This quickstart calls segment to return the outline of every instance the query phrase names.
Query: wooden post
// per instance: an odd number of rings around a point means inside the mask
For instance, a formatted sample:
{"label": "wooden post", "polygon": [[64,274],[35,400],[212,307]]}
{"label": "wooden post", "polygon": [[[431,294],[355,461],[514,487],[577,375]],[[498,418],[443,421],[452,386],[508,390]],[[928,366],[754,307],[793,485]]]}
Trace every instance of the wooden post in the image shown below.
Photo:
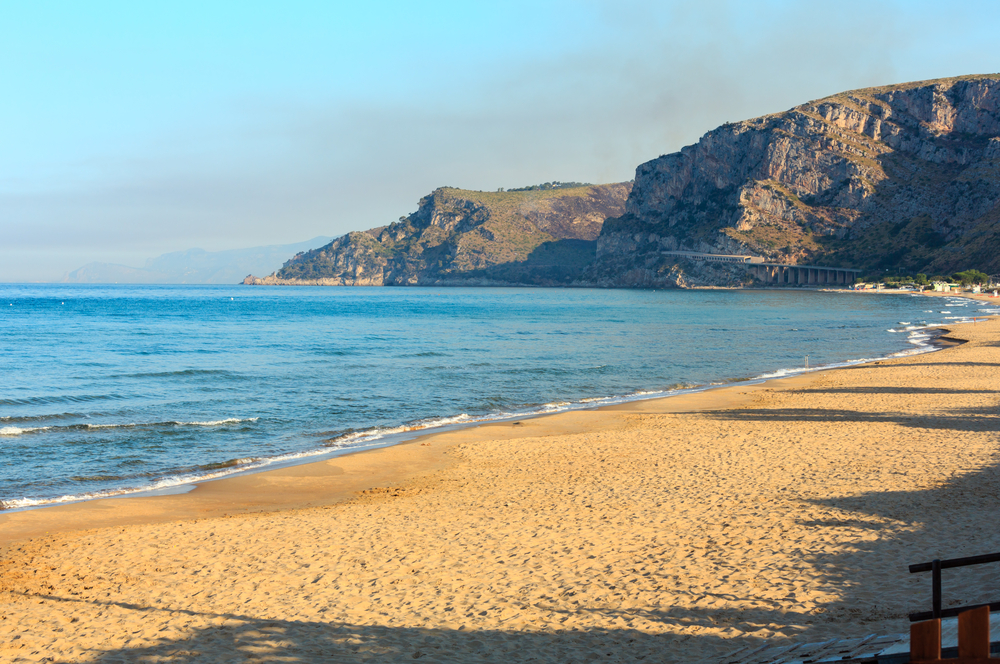
{"label": "wooden post", "polygon": [[915,662],[941,660],[941,623],[939,618],[926,621],[913,623],[910,630],[910,661]]}
{"label": "wooden post", "polygon": [[941,572],[941,562],[938,558],[932,561],[932,610],[935,618],[941,618],[942,608],[942,595]]}
{"label": "wooden post", "polygon": [[988,659],[990,655],[990,610],[988,606],[983,606],[960,613],[958,617],[958,659]]}

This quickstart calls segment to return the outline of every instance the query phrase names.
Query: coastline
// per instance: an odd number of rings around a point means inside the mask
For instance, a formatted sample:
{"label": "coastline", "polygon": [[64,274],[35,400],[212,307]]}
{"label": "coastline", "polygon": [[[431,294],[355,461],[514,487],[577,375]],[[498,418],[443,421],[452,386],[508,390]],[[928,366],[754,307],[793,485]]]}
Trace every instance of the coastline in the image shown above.
{"label": "coastline", "polygon": [[[736,387],[448,432],[328,462],[212,482],[184,495],[110,499],[6,515],[21,518],[53,514],[53,529],[1,545],[1,656],[95,662],[289,658],[293,661],[408,661],[418,654],[430,661],[556,661],[661,659],[710,661],[744,645],[784,639],[810,641],[907,630],[906,614],[930,603],[928,580],[907,574],[909,563],[996,551],[1000,538],[988,524],[1000,505],[995,370],[1000,363],[1000,322],[953,327],[947,350]],[[978,602],[989,579],[977,574],[948,581],[946,602]],[[368,491],[334,497],[328,490],[349,479]],[[72,520],[89,511],[106,526],[82,531]],[[179,510],[183,499],[200,501],[201,509]]]}
{"label": "coastline", "polygon": [[[238,468],[221,475],[212,475],[162,487],[138,488],[102,496],[73,497],[49,503],[0,509],[0,544],[20,538],[65,531],[64,517],[51,515],[33,519],[16,515],[60,508],[59,515],[88,515],[83,506],[96,501],[114,500],[118,513],[130,514],[128,520],[107,522],[101,519],[86,522],[100,524],[87,527],[98,527],[201,516],[228,514],[227,509],[242,513],[253,511],[273,511],[330,503],[315,496],[317,492],[331,496],[335,504],[364,489],[362,475],[370,472],[372,479],[400,475],[401,479],[411,476],[413,460],[399,461],[394,454],[383,453],[379,460],[366,463],[344,460],[455,433],[462,440],[461,432],[486,427],[590,411],[629,410],[644,412],[643,403],[680,399],[672,407],[655,405],[651,412],[682,412],[692,410],[687,404],[703,402],[696,395],[737,389],[741,390],[768,383],[885,360],[933,352],[954,344],[941,324],[908,330],[911,334],[919,330],[942,330],[937,336],[932,333],[915,348],[906,348],[883,357],[862,358],[809,368],[771,370],[761,375],[727,382],[630,395],[595,398],[566,404],[554,412],[535,410],[516,415],[432,425],[423,430],[400,427],[404,432],[372,440],[374,444],[354,449],[325,451],[320,449],[285,459],[278,458],[273,466]],[[275,483],[291,484],[296,477],[329,479],[321,488],[311,492],[293,491],[278,497],[266,490]],[[415,464],[418,469],[431,470],[441,463],[440,455],[424,454],[425,459]],[[144,500],[154,498],[171,498],[151,508]],[[725,396],[719,396],[719,403],[729,403]],[[143,500],[144,507],[128,501]],[[272,496],[247,500],[247,496]],[[400,466],[404,468],[390,471],[385,468]],[[256,480],[248,479],[257,475],[267,475]],[[310,460],[314,455],[326,459]],[[235,501],[232,495],[244,496]],[[217,487],[216,482],[229,482]],[[88,514],[102,513],[95,509]]]}
{"label": "coastline", "polygon": [[[961,342],[948,336],[949,330],[939,327],[942,331],[931,344],[934,348],[904,355],[903,351],[884,358],[848,361],[838,366],[807,369],[776,377],[755,378],[719,385],[706,385],[659,397],[640,396],[596,407],[569,409],[554,413],[534,413],[515,418],[434,428],[398,442],[340,453],[323,460],[293,462],[270,469],[249,470],[181,485],[187,490],[176,492],[149,490],[0,512],[0,548],[25,539],[85,530],[291,510],[332,505],[347,502],[372,487],[394,487],[416,477],[446,468],[452,462],[446,451],[455,445],[485,440],[507,440],[540,435],[561,435],[616,426],[598,413],[680,413],[711,409],[736,408],[758,390],[801,388],[827,372],[943,350]],[[580,419],[590,420],[582,426]]]}
{"label": "coastline", "polygon": [[332,458],[243,473],[198,482],[187,492],[162,495],[150,492],[107,497],[0,512],[0,548],[24,539],[79,531],[189,519],[226,517],[238,514],[262,513],[332,505],[349,501],[359,493],[374,487],[396,487],[415,477],[446,468],[452,461],[446,452],[455,445],[485,440],[510,440],[541,435],[566,435],[616,426],[614,413],[675,413],[735,407],[759,390],[791,388],[837,368],[806,371],[787,376],[709,387],[663,397],[641,398],[593,408],[532,415],[525,418],[468,425],[442,432],[432,430],[399,443],[349,452]]}
{"label": "coastline", "polygon": [[[106,499],[139,498],[186,493],[209,482],[251,474],[271,472],[295,466],[334,460],[346,456],[401,444],[423,435],[519,419],[526,419],[650,399],[673,398],[692,392],[719,389],[813,371],[850,366],[872,361],[934,350],[933,334],[924,334],[922,340],[917,338],[927,331],[960,321],[887,330],[892,333],[904,332],[909,334],[908,343],[901,343],[902,348],[882,356],[877,350],[874,354],[809,367],[808,355],[805,367],[790,367],[786,364],[742,377],[726,376],[715,382],[629,393],[614,393],[609,396],[589,397],[574,401],[564,401],[557,396],[549,395],[553,402],[476,415],[472,417],[464,414],[411,421],[387,428],[376,426],[351,432],[338,438],[325,441],[323,447],[307,448],[270,456],[235,458],[207,469],[159,476],[146,486],[114,486],[91,493],[68,493],[36,497],[11,498],[0,502],[0,517],[26,510],[36,510]],[[194,422],[194,424],[213,424],[213,422]],[[241,449],[233,454],[245,454]]]}

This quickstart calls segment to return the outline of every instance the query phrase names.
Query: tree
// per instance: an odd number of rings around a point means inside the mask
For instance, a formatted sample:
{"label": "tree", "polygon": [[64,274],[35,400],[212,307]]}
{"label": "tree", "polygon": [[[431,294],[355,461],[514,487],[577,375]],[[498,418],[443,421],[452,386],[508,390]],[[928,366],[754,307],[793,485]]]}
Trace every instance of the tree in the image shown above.
{"label": "tree", "polygon": [[954,274],[952,278],[963,285],[989,283],[990,276],[978,270],[972,269]]}

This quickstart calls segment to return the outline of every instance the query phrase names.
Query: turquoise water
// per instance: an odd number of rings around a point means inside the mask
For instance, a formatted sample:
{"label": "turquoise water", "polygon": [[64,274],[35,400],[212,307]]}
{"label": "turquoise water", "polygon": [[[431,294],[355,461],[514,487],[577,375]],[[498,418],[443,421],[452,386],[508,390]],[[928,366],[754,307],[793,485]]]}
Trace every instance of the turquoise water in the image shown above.
{"label": "turquoise water", "polygon": [[0,285],[0,452],[0,502],[12,508],[162,487],[392,442],[421,429],[598,405],[637,397],[667,395],[681,389],[798,371],[807,361],[813,367],[928,349],[924,324],[950,322],[978,312],[976,302],[917,297],[791,291],[669,291],[455,288],[350,288]]}

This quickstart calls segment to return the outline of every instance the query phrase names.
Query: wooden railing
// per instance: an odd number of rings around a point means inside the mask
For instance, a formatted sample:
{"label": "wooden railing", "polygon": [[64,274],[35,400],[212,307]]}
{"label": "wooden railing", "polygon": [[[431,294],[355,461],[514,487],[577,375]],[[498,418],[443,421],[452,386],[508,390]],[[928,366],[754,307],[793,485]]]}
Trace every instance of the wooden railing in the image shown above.
{"label": "wooden railing", "polygon": [[994,602],[987,604],[970,605],[946,609],[942,609],[942,595],[941,572],[945,569],[996,562],[1000,562],[1000,553],[995,553],[947,560],[936,560],[926,563],[913,564],[909,566],[909,573],[932,572],[932,610],[928,612],[919,612],[908,614],[911,622],[926,620],[932,618],[954,617],[969,609],[987,605],[991,611],[1000,610],[1000,602]]}
{"label": "wooden railing", "polygon": [[[1000,562],[1000,553],[991,554],[909,565],[910,573],[932,572],[932,611],[911,613],[909,617],[912,622],[910,636],[910,662],[916,664],[993,664],[990,658],[990,611],[1000,610],[1000,602],[942,609],[942,570],[952,568],[996,562]],[[954,659],[941,659],[941,618],[958,616],[958,657]]]}

